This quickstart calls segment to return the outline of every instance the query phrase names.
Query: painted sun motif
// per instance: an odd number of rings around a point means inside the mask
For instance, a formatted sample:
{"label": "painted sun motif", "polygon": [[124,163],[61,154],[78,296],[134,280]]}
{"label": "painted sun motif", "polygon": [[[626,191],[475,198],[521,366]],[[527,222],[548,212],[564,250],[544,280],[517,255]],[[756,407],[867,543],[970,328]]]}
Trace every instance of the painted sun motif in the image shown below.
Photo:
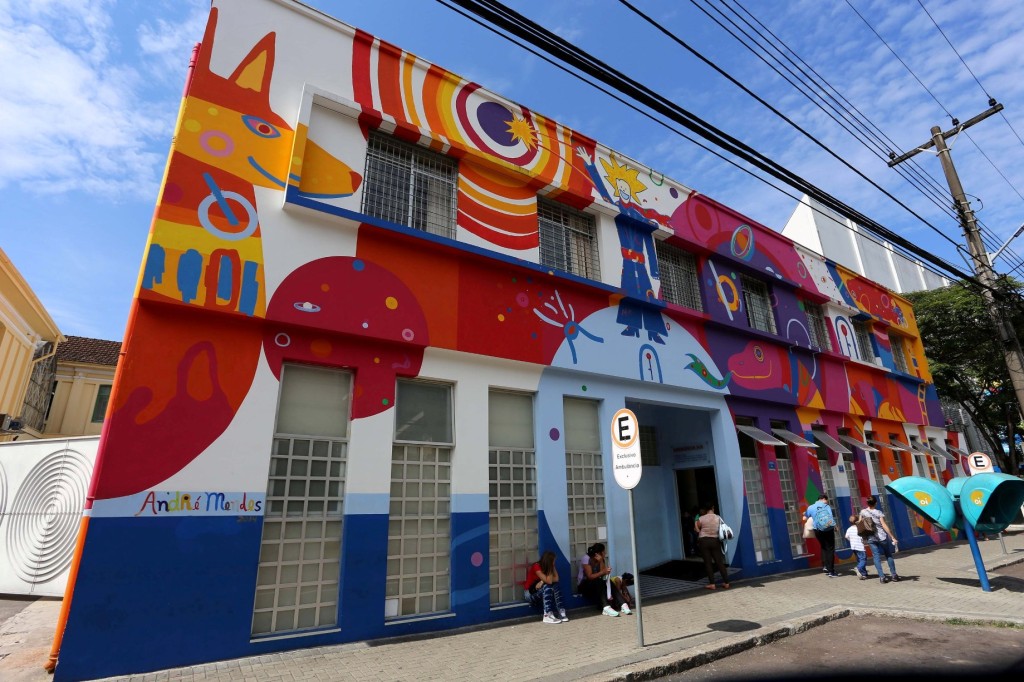
{"label": "painted sun motif", "polygon": [[534,129],[526,119],[514,116],[512,120],[504,122],[509,126],[507,130],[511,135],[514,140],[523,142],[530,150],[534,149],[537,145]]}

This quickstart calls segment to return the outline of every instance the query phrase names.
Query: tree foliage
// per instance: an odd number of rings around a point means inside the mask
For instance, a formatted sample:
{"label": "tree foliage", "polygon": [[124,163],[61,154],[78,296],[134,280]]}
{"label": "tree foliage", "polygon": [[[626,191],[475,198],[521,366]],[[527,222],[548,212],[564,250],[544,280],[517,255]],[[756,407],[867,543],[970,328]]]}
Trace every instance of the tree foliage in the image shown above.
{"label": "tree foliage", "polygon": [[[936,389],[942,398],[962,404],[994,451],[1002,459],[1004,439],[1013,437],[1007,418],[1016,426],[1021,414],[1005,361],[1003,346],[988,311],[988,304],[977,287],[959,283],[944,288],[907,294],[906,298],[912,303]],[[1024,308],[1021,304],[1024,284],[1004,277],[998,284],[997,309],[1010,320],[1019,338],[1024,334]],[[1004,471],[1017,471],[1017,461],[1002,463]]]}

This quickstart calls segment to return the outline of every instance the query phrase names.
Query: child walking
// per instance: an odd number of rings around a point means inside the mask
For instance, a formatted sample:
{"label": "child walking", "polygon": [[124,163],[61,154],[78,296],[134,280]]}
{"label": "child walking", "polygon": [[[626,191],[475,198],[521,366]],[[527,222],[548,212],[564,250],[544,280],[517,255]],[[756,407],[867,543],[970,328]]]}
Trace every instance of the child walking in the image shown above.
{"label": "child walking", "polygon": [[858,517],[852,514],[849,518],[850,525],[845,534],[846,539],[857,558],[856,571],[861,581],[869,577],[866,571],[866,549],[862,538],[856,524]]}

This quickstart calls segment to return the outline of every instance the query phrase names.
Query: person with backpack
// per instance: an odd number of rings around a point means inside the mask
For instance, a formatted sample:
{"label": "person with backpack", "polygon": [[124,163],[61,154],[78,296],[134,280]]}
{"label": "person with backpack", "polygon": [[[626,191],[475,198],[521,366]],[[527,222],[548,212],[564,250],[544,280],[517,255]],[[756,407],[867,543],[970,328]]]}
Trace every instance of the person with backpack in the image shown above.
{"label": "person with backpack", "polygon": [[812,520],[815,536],[821,549],[821,555],[824,571],[828,577],[839,577],[835,570],[835,541],[836,523],[834,514],[827,495],[823,493],[819,496],[818,501],[808,507],[804,517]]}
{"label": "person with backpack", "polygon": [[[861,519],[870,518],[874,524],[874,533],[864,538],[865,544],[871,548],[873,559],[881,584],[901,581],[901,577],[897,574],[893,555],[898,549],[898,543],[893,533],[886,523],[883,513],[876,509],[877,503],[877,497],[871,495],[866,501],[868,507],[860,512]],[[887,561],[890,571],[890,575],[885,574],[882,562],[883,556]]]}

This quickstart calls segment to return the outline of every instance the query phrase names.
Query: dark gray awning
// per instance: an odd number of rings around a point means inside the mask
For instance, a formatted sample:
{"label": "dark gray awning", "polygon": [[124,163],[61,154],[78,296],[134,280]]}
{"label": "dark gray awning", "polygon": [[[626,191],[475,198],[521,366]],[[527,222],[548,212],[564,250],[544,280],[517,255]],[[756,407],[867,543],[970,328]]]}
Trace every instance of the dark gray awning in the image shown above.
{"label": "dark gray awning", "polygon": [[934,449],[921,443],[915,443],[914,451],[924,454],[926,454],[936,457],[952,460],[957,459],[952,455],[943,451]]}
{"label": "dark gray awning", "polygon": [[817,448],[818,444],[812,442],[795,433],[785,429],[776,429],[772,428],[772,433],[788,442],[799,446]]}
{"label": "dark gray awning", "polygon": [[862,441],[853,436],[841,434],[839,440],[849,445],[867,452],[878,452],[877,448]]}
{"label": "dark gray awning", "polygon": [[911,452],[910,448],[900,443],[889,441],[881,441],[869,439],[867,442],[872,445],[881,448],[888,448],[896,451]]}
{"label": "dark gray awning", "polygon": [[969,453],[957,447],[947,444],[946,446],[946,450],[954,453],[963,457],[970,457]]}
{"label": "dark gray awning", "polygon": [[736,425],[736,430],[748,436],[758,442],[766,445],[779,446],[785,445],[785,443],[772,436],[758,428],[752,426],[742,425]]}
{"label": "dark gray awning", "polygon": [[841,454],[851,454],[851,451],[826,432],[818,430],[813,430],[814,436],[817,439],[829,449]]}

